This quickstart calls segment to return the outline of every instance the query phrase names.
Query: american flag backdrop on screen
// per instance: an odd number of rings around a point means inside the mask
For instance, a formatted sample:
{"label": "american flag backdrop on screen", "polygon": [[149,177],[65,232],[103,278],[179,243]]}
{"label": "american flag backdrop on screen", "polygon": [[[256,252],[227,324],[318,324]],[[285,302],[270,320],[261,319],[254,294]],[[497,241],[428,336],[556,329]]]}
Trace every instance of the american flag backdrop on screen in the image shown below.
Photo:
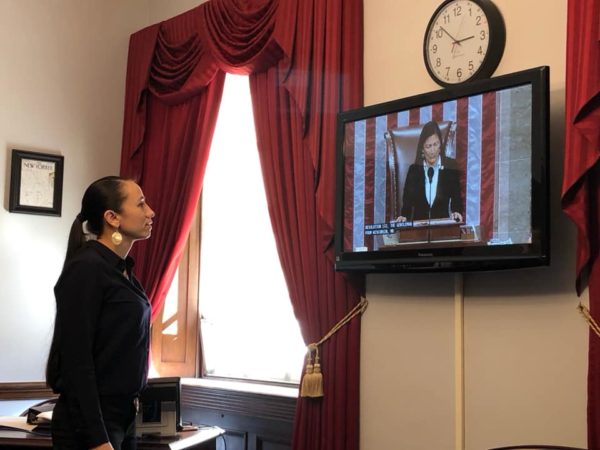
{"label": "american flag backdrop on screen", "polygon": [[482,240],[487,240],[492,236],[494,225],[494,203],[496,178],[497,138],[496,134],[497,122],[496,103],[498,94],[493,92],[464,98],[346,124],[345,137],[344,248],[347,252],[356,249],[376,250],[373,236],[364,236],[365,225],[385,222],[389,219],[386,214],[386,202],[389,186],[386,179],[386,145],[384,134],[386,130],[397,127],[423,124],[431,120],[450,121],[456,123],[455,154],[447,156],[456,158],[457,165],[463,176],[461,182],[465,223],[472,225],[481,225],[485,233]]}

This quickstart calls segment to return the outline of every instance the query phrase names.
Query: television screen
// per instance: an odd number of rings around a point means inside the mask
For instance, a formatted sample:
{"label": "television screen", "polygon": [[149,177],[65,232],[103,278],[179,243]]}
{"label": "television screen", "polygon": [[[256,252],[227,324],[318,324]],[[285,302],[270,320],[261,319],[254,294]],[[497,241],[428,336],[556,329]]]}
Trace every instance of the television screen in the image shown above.
{"label": "television screen", "polygon": [[489,270],[549,264],[548,139],[549,96],[549,68],[545,66],[341,113],[338,117],[337,142],[336,269],[375,272]]}

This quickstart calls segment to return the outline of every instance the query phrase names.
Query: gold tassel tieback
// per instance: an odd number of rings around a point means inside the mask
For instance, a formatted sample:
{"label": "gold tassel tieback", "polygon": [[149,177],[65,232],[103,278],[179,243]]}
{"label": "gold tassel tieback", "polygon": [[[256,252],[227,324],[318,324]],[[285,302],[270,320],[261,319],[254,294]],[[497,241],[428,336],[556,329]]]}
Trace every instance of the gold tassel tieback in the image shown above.
{"label": "gold tassel tieback", "polygon": [[[319,360],[318,351],[318,347],[314,344],[310,344],[308,350],[306,367],[300,390],[300,397],[323,397],[322,376]],[[314,364],[312,354],[314,350],[315,353]]]}
{"label": "gold tassel tieback", "polygon": [[316,398],[324,396],[323,385],[323,376],[321,371],[321,367],[319,355],[319,346],[323,343],[356,316],[361,314],[366,310],[368,303],[365,298],[361,298],[360,302],[342,319],[320,340],[307,346],[306,366],[300,389],[300,396]]}

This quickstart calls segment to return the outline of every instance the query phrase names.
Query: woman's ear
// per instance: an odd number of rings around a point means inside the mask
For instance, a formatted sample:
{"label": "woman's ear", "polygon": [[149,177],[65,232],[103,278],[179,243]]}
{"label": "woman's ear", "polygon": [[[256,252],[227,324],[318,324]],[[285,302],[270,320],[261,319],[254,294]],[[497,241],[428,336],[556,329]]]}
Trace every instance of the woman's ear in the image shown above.
{"label": "woman's ear", "polygon": [[120,220],[118,214],[112,210],[106,210],[103,215],[104,219],[108,225],[109,225],[113,228],[118,229],[120,225]]}

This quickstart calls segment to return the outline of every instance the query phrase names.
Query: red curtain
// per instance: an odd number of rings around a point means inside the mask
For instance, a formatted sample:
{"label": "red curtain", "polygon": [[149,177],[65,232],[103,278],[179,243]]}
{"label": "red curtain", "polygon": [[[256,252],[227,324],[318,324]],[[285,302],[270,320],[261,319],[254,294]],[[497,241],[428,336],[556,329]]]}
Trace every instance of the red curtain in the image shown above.
{"label": "red curtain", "polygon": [[[335,182],[335,119],[337,111],[362,105],[362,0],[248,0],[212,0],[182,15],[134,34],[130,42],[121,173],[138,179],[157,214],[153,238],[134,247],[139,277],[147,288],[155,311],[159,311],[174,273],[199,195],[222,89],[224,72],[251,74],[251,86],[259,151],[272,224],[294,311],[306,342],[316,342],[359,301],[363,281],[354,283],[334,271],[332,253]],[[358,450],[359,382],[359,319],[355,319],[321,346],[325,398],[299,399],[293,441],[294,449]]]}
{"label": "red curtain", "polygon": [[[576,276],[576,293],[581,294],[586,273],[588,277],[590,310],[597,322],[600,317],[600,261],[598,257],[600,240],[600,66],[600,0],[569,0],[567,24],[566,97],[566,142],[564,162],[564,172],[561,201],[563,210],[576,224],[578,230]],[[590,330],[589,339],[588,380],[588,445],[590,449],[600,449],[600,337]]]}
{"label": "red curtain", "polygon": [[[170,28],[164,24],[147,28],[133,35],[130,41],[125,107],[125,116],[121,168],[121,174],[138,180],[156,213],[152,239],[138,243],[131,253],[136,259],[136,272],[146,289],[153,307],[152,318],[156,317],[161,308],[179,263],[199,198],[224,82],[224,73],[218,70],[215,63],[208,71],[200,66],[206,59],[206,49],[195,34],[184,41],[177,40],[189,24],[172,23]],[[170,40],[176,41],[175,45],[168,44]]]}

